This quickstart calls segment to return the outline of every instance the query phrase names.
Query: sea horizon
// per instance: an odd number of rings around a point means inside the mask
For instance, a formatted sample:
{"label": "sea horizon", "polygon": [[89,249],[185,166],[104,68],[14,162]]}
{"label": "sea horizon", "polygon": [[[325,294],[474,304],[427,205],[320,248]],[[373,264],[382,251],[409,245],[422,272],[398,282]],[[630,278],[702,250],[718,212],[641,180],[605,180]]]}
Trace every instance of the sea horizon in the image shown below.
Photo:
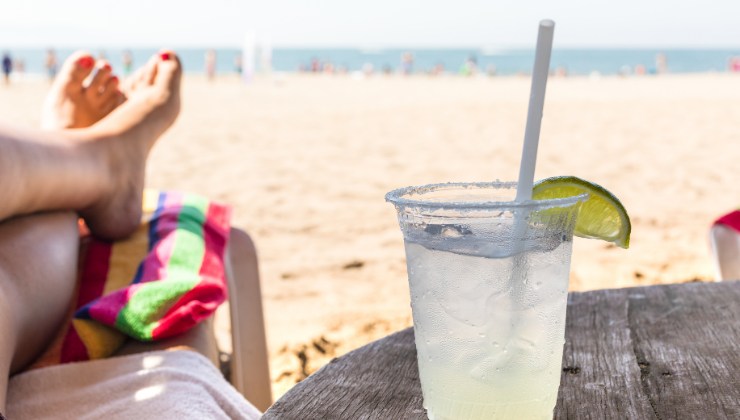
{"label": "sea horizon", "polygon": [[[477,72],[499,75],[528,74],[531,70],[535,49],[529,48],[492,47],[454,47],[444,48],[422,47],[409,48],[355,47],[340,48],[280,47],[264,49],[257,48],[253,51],[255,71],[293,72],[330,69],[340,72],[393,72],[428,73],[433,72],[456,73],[465,72],[472,62]],[[740,48],[674,48],[612,47],[590,48],[555,48],[552,53],[551,70],[570,75],[588,75],[592,74],[613,75],[641,72],[648,74],[660,72],[656,61],[660,55],[664,58],[666,70],[672,73],[728,72],[729,60],[740,56]],[[182,60],[186,73],[203,73],[205,68],[205,53],[213,49],[216,54],[215,70],[219,74],[237,73],[239,69],[237,63],[242,53],[240,48],[176,48]],[[94,55],[106,58],[116,70],[123,71],[122,59],[124,51],[131,52],[134,67],[144,63],[158,48],[134,48],[107,47],[103,48],[56,48],[55,52],[60,63],[68,54],[78,49],[86,49]],[[0,53],[9,53],[15,61],[22,60],[24,73],[31,74],[45,74],[44,59],[48,48],[0,48]],[[403,62],[402,56],[409,52],[412,58]]]}

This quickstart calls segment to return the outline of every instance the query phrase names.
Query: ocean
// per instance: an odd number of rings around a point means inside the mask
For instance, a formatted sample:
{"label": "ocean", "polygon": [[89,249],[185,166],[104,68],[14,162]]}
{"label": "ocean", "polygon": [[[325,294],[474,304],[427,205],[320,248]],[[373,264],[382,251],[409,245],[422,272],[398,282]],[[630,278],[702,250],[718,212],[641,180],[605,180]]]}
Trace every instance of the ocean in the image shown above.
{"label": "ocean", "polygon": [[[428,72],[435,68],[451,73],[459,73],[467,61],[473,61],[479,71],[505,75],[529,73],[533,65],[534,51],[523,49],[495,50],[469,49],[462,48],[452,49],[298,49],[276,48],[271,51],[270,67],[273,72],[293,72],[311,68],[312,62],[319,63],[322,67],[328,63],[335,69],[351,72],[372,68],[376,72],[386,71],[397,72],[402,68],[401,56],[408,51],[414,57],[410,68],[413,73]],[[553,70],[563,71],[571,75],[588,75],[596,72],[605,75],[630,74],[640,67],[647,73],[656,72],[656,58],[660,53],[665,57],[668,71],[674,73],[727,72],[729,59],[740,56],[740,49],[555,49],[552,53],[551,66]],[[43,73],[45,49],[7,49],[0,47],[1,52],[9,52],[13,59],[23,59],[26,73]],[[186,72],[197,73],[204,71],[204,59],[207,49],[178,49]],[[216,70],[220,75],[236,72],[235,62],[240,53],[239,49],[216,49]],[[112,48],[103,50],[92,50],[92,54],[105,56],[117,70],[121,73],[123,48]],[[144,63],[155,49],[131,49],[135,67]],[[73,51],[72,49],[60,49],[55,52],[60,60]],[[261,64],[256,69],[265,68]]]}

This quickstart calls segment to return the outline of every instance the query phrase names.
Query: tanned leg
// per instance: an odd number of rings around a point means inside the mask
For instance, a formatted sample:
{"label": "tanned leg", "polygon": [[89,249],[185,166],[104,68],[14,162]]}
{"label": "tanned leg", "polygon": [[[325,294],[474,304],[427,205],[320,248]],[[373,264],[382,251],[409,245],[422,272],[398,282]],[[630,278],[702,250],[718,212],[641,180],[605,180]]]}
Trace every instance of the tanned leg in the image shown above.
{"label": "tanned leg", "polygon": [[8,377],[28,364],[44,350],[54,336],[65,318],[73,292],[76,278],[78,245],[79,240],[76,214],[69,212],[62,212],[20,217],[0,224],[0,412],[4,412]]}
{"label": "tanned leg", "polygon": [[180,107],[179,88],[181,69],[177,58],[172,52],[163,52],[148,63],[141,73],[145,76],[129,93],[128,100],[95,125],[74,130],[46,131],[23,131],[0,126],[0,191],[5,192],[0,204],[0,328],[0,412],[5,411],[8,376],[24,367],[44,350],[64,319],[73,293],[76,276],[78,244],[77,212],[84,218],[93,232],[99,237],[113,239],[128,236],[139,223],[146,156],[157,139],[174,121]]}
{"label": "tanned leg", "polygon": [[145,164],[149,152],[158,138],[174,121],[179,112],[180,102],[179,88],[181,73],[179,62],[174,54],[165,52],[148,63],[143,72],[145,79],[129,92],[127,101],[113,110],[109,115],[91,127],[68,131],[49,132],[17,130],[0,126],[0,191],[4,192],[4,199],[0,201],[0,220],[41,211],[58,210],[75,210],[85,219],[92,232],[101,238],[114,239],[125,237],[133,231],[139,223]]}

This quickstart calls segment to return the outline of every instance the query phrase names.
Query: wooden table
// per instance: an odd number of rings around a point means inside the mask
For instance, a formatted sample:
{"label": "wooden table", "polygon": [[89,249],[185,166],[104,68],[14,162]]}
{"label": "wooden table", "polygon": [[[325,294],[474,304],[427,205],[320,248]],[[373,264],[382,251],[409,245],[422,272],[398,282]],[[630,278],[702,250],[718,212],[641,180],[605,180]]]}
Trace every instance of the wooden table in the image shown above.
{"label": "wooden table", "polygon": [[[575,293],[569,295],[563,367],[555,419],[740,419],[740,282],[719,283],[693,283]],[[407,329],[365,346],[334,360],[289,391],[265,413],[264,419],[426,419],[418,376],[413,330]]]}

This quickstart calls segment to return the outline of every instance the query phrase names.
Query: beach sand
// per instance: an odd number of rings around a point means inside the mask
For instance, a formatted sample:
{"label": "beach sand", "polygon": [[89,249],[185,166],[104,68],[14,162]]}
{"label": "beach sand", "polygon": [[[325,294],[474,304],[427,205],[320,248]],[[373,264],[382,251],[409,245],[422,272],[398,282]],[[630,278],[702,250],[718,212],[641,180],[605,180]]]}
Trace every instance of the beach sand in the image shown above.
{"label": "beach sand", "polygon": [[[250,232],[258,247],[275,398],[335,356],[411,324],[403,246],[393,207],[382,198],[391,189],[408,185],[453,181],[516,180],[530,84],[527,77],[475,78],[378,76],[360,81],[347,76],[278,75],[259,79],[247,87],[229,76],[210,83],[195,75],[185,78],[182,115],[153,151],[148,171],[150,187],[196,192],[234,206],[234,224]],[[596,240],[575,239],[570,288],[577,291],[713,279],[706,232],[715,217],[740,205],[740,188],[735,171],[740,155],[740,76],[725,74],[553,79],[548,84],[536,178],[571,174],[599,183],[619,197],[632,217],[632,237],[629,251]],[[0,118],[3,122],[37,127],[41,102],[48,85],[41,81],[27,81],[0,88]]]}

